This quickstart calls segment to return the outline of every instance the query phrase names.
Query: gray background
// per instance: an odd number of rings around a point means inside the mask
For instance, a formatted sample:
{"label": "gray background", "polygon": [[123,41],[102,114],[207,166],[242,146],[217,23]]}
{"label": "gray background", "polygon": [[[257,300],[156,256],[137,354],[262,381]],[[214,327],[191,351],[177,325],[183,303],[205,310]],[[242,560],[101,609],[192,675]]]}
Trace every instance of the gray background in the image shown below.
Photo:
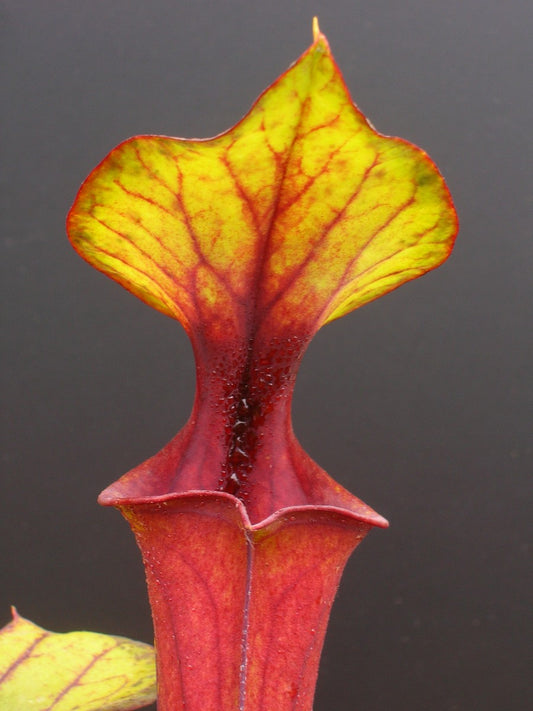
{"label": "gray background", "polygon": [[296,433],[315,459],[337,479],[390,520],[390,530],[373,532],[350,560],[333,613],[318,684],[316,711],[381,710],[408,711],[530,711],[527,654],[531,638],[529,549],[532,457],[531,206],[531,34],[533,7],[527,0],[402,0],[296,2],[88,0],[8,1],[0,4],[3,109],[2,186],[3,475],[0,502],[0,616],[7,623],[10,602],[41,625],[57,630],[86,628],[151,640],[151,627],[140,558],[128,528],[117,512],[96,506],[96,494],[118,476],[159,449],[187,419],[194,390],[192,355],[184,333],[176,323],[153,311],[78,259],[64,235],[64,218],[81,181],[114,145],[133,134],[148,133],[204,137],[223,131],[241,117],[256,96],[311,43],[311,15],[317,14],[355,100],[381,132],[403,136],[428,150],[446,177],[460,216],[461,230],[453,256],[442,268],[323,329],[307,352],[297,385],[294,412]]}

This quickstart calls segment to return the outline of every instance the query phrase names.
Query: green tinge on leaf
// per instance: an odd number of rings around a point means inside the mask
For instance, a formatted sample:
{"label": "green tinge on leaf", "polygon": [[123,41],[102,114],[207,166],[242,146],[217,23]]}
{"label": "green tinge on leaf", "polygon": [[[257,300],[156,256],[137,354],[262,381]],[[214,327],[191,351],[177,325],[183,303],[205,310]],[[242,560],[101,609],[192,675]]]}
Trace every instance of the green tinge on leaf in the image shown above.
{"label": "green tinge on leaf", "polygon": [[52,633],[19,616],[13,607],[13,621],[0,630],[0,710],[5,711],[49,711],[131,711],[152,703],[156,697],[155,656],[152,646],[124,638],[89,632]]}

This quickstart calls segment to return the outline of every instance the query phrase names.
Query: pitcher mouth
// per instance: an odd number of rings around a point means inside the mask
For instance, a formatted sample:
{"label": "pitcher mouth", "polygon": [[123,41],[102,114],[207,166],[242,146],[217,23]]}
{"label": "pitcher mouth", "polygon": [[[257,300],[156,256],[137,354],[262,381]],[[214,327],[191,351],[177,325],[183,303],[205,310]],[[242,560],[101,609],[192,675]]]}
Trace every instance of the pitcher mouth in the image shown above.
{"label": "pitcher mouth", "polygon": [[170,507],[181,504],[185,505],[190,504],[200,507],[217,502],[229,504],[238,512],[246,529],[252,531],[257,531],[271,526],[278,522],[304,517],[308,520],[310,516],[315,516],[320,519],[325,516],[332,521],[336,520],[340,523],[355,525],[365,524],[371,527],[386,528],[390,525],[386,519],[355,497],[351,498],[360,504],[360,511],[355,511],[355,505],[350,509],[340,506],[307,504],[284,507],[272,513],[264,519],[256,523],[251,523],[245,504],[237,497],[226,492],[215,491],[195,490],[152,496],[129,496],[124,490],[117,494],[116,487],[120,481],[104,489],[98,498],[99,505],[114,507],[124,512],[131,509],[141,510],[146,509],[163,512]]}

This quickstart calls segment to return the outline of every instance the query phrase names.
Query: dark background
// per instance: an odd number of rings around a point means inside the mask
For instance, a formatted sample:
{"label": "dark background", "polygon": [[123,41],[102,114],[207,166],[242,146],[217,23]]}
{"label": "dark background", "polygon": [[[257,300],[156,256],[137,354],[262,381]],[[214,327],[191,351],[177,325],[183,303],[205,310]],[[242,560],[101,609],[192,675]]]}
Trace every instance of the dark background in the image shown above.
{"label": "dark background", "polygon": [[316,13],[355,100],[381,132],[403,136],[428,150],[446,177],[459,213],[461,230],[453,256],[441,269],[322,329],[305,357],[296,390],[294,413],[296,433],[315,459],[339,481],[391,520],[390,530],[372,532],[349,563],[333,613],[319,678],[315,711],[476,711],[529,711],[533,706],[528,683],[528,648],[531,643],[529,540],[531,515],[532,293],[531,285],[532,94],[531,87],[533,5],[526,0],[296,1],[48,0],[10,0],[0,4],[3,123],[2,173],[3,345],[3,469],[0,518],[1,622],[8,621],[10,602],[40,625],[59,631],[84,628],[152,640],[140,558],[128,528],[117,512],[96,506],[99,490],[159,449],[187,419],[194,393],[192,353],[181,327],[143,304],[79,260],[65,238],[64,218],[81,181],[115,144],[136,133],[207,137],[228,128],[247,111],[253,99],[311,44],[311,17]]}

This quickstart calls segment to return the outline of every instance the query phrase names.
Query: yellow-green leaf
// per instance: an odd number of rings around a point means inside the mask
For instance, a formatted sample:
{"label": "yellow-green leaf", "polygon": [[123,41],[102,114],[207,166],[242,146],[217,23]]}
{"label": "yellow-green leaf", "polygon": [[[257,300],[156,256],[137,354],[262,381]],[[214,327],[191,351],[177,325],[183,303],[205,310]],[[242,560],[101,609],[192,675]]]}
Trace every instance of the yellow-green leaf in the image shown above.
{"label": "yellow-green leaf", "polygon": [[312,335],[320,326],[368,302],[439,265],[450,253],[458,226],[448,189],[436,167],[424,152],[404,140],[379,135],[353,103],[324,36],[315,25],[315,41],[303,56],[261,95],[245,118],[230,130],[210,140],[188,140],[157,136],[137,136],[116,147],[84,182],[68,217],[68,231],[73,244],[84,258],[157,309],[180,320],[192,336],[200,334],[212,341],[245,340],[263,334],[276,338],[282,334]]}
{"label": "yellow-green leaf", "polygon": [[119,711],[128,711],[146,706],[155,700],[156,692],[154,651],[151,646],[124,638],[88,632],[52,633],[23,618],[13,608],[13,620],[0,631],[0,710],[5,711]]}

